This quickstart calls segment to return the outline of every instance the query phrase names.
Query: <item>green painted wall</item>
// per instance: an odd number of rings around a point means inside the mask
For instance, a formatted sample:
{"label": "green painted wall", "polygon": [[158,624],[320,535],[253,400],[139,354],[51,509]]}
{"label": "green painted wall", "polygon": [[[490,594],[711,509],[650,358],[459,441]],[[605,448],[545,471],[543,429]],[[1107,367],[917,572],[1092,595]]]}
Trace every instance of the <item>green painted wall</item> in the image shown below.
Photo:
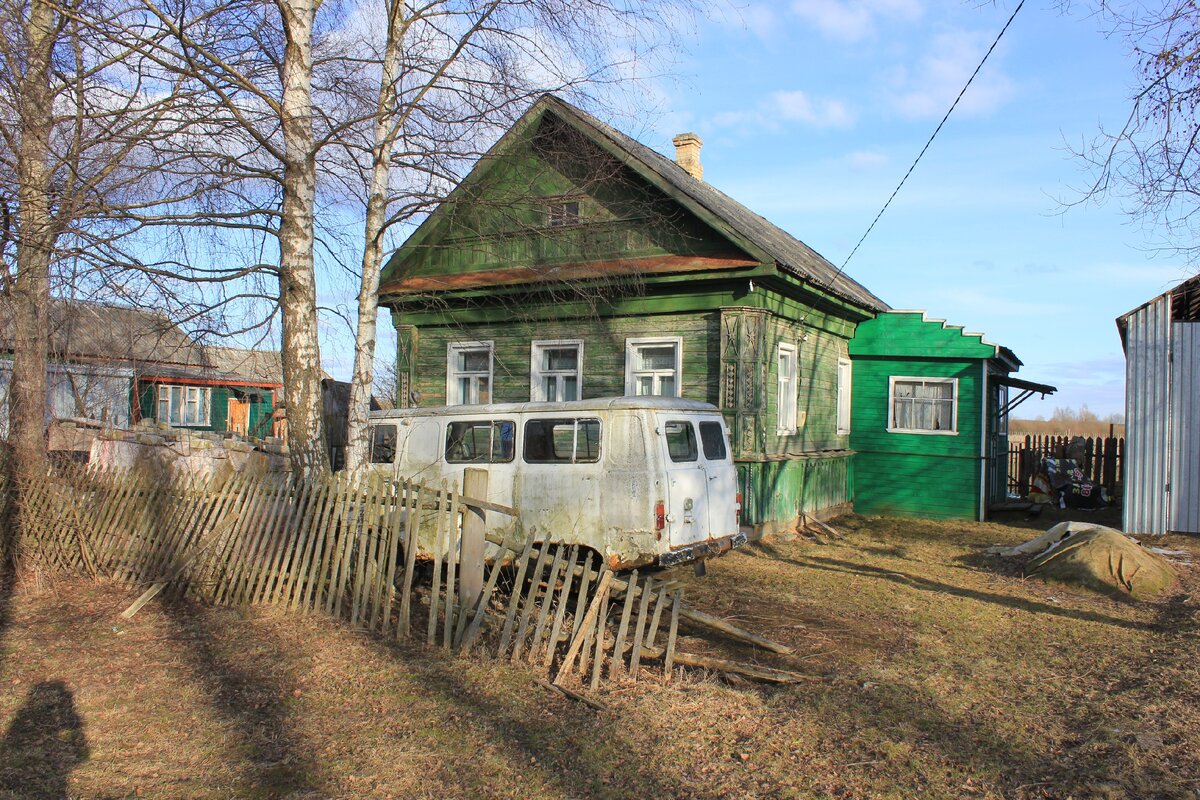
{"label": "green painted wall", "polygon": [[743,499],[742,523],[764,527],[764,533],[795,528],[801,514],[814,515],[852,501],[849,493],[852,456],[849,452],[835,455],[738,463],[739,490]]}
{"label": "green painted wall", "polygon": [[[861,513],[946,518],[978,519],[980,511],[981,479],[984,467],[981,446],[985,423],[983,370],[988,359],[996,355],[996,347],[982,343],[979,335],[964,335],[961,328],[923,319],[921,313],[891,312],[862,324],[849,346],[853,364],[853,386],[851,447],[856,451],[853,482],[855,510]],[[894,376],[957,378],[957,431],[953,434],[888,432],[890,378]]]}

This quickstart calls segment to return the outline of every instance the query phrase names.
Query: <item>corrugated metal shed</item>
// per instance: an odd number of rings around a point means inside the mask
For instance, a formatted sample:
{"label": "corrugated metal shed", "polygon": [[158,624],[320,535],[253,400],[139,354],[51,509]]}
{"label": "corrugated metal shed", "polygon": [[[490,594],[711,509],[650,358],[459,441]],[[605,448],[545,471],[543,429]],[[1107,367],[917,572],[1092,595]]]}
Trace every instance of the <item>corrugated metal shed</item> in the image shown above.
{"label": "corrugated metal shed", "polygon": [[1126,355],[1126,424],[1124,530],[1135,533],[1200,532],[1200,303],[1194,302],[1200,291],[1200,276],[1195,277],[1117,319]]}

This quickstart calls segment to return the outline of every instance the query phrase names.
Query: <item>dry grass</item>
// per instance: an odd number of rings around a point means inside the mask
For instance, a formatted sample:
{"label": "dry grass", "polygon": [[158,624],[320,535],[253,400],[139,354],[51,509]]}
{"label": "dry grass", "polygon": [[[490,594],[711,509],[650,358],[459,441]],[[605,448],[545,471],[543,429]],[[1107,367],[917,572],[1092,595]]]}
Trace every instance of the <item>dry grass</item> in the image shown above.
{"label": "dry grass", "polygon": [[[14,595],[0,642],[0,797],[817,797],[1194,798],[1200,786],[1200,639],[1197,635],[1200,577],[1189,569],[1173,597],[1141,606],[1025,580],[980,554],[983,545],[1024,540],[1030,531],[1014,526],[850,518],[837,523],[847,538],[826,543],[775,540],[720,559],[688,590],[691,603],[796,647],[796,659],[760,658],[817,676],[803,686],[763,687],[692,673],[667,686],[651,680],[601,693],[611,712],[596,712],[539,689],[529,671],[481,658],[453,659],[440,652],[384,644],[324,619],[152,604],[127,624],[116,615],[132,598],[112,587],[79,582]],[[682,649],[735,649],[688,636]],[[1170,543],[1200,552],[1192,541]]]}

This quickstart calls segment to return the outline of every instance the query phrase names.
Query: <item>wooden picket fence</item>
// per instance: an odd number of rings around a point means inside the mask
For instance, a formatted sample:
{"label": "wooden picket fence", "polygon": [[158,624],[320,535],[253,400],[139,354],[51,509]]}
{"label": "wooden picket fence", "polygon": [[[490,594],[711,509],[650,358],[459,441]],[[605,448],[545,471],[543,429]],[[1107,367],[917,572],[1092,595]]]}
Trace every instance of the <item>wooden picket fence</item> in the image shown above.
{"label": "wooden picket fence", "polygon": [[[143,593],[124,615],[131,616],[154,597],[181,598],[228,606],[271,605],[299,613],[324,613],[386,638],[415,640],[464,652],[477,648],[514,661],[524,660],[556,674],[555,685],[577,674],[597,687],[606,666],[609,678],[637,678],[645,660],[660,660],[667,676],[671,673],[682,591],[669,574],[616,576],[590,550],[548,542],[492,540],[492,558],[481,590],[472,602],[464,602],[463,513],[477,501],[462,496],[455,485],[432,487],[372,475],[335,474],[318,480],[297,481],[281,473],[200,477],[155,471],[99,471],[67,466],[18,486],[19,546],[24,563],[49,571],[109,578]],[[665,643],[657,642],[665,626]]]}
{"label": "wooden picket fence", "polygon": [[[1022,497],[1028,496],[1032,479],[1037,472],[1043,458],[1067,458],[1073,436],[1026,435],[1023,442],[1015,443],[1010,442],[1008,478],[1010,489]],[[1082,458],[1080,465],[1085,477],[1103,486],[1111,497],[1118,497],[1123,483],[1123,474],[1125,439],[1121,437],[1096,437],[1084,439]]]}

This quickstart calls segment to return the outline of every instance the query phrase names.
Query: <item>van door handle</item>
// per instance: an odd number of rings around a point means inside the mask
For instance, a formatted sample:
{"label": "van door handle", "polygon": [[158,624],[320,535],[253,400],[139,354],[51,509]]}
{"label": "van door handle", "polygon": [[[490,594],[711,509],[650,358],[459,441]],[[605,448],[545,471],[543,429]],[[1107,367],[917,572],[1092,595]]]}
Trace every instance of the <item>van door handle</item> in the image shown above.
{"label": "van door handle", "polygon": [[709,475],[708,480],[711,481],[715,480],[720,476],[717,474],[711,474],[713,475]]}

